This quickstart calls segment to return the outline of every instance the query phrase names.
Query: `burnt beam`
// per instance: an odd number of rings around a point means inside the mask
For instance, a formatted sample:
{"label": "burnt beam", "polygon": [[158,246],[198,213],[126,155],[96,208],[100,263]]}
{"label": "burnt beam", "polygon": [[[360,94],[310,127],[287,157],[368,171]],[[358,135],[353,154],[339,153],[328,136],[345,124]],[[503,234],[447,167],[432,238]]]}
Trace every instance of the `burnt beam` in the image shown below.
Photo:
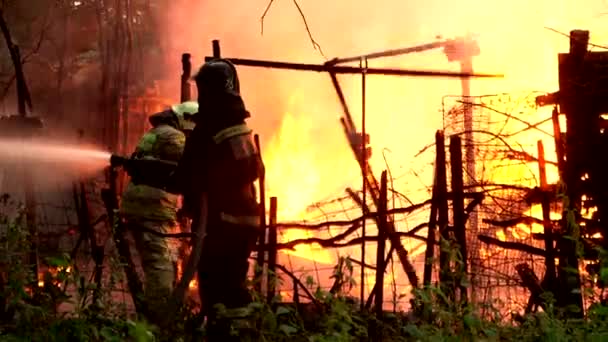
{"label": "burnt beam", "polygon": [[[417,70],[393,68],[368,68],[349,66],[337,66],[322,64],[312,64],[274,61],[258,60],[238,58],[226,58],[235,65],[268,68],[290,70],[308,71],[315,72],[325,72],[337,74],[360,74],[364,72],[369,75],[402,76],[433,77],[460,78],[474,77],[477,78],[501,78],[505,76],[500,74],[465,73],[445,71],[425,70]],[[205,60],[208,61],[216,57],[206,57]]]}

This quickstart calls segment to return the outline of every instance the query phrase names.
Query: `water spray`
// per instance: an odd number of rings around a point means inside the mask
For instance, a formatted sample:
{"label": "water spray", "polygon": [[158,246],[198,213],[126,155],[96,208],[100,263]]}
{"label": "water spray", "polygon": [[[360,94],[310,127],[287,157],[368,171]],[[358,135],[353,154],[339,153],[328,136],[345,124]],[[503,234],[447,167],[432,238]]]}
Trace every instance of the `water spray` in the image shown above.
{"label": "water spray", "polygon": [[47,162],[60,163],[69,166],[69,165],[102,168],[108,166],[110,162],[111,153],[105,151],[68,144],[30,140],[17,139],[11,138],[0,139],[0,160],[15,160],[29,162]]}

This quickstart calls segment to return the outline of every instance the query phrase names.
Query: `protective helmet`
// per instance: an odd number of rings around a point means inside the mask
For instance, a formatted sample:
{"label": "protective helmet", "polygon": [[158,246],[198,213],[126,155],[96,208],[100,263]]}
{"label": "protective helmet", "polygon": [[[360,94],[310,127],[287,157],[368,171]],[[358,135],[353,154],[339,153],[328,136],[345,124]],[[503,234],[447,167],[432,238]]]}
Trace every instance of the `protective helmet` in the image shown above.
{"label": "protective helmet", "polygon": [[240,87],[237,72],[235,66],[229,61],[225,59],[214,59],[205,63],[194,77],[200,94],[206,92],[210,94],[225,93],[236,95],[240,95]]}
{"label": "protective helmet", "polygon": [[193,130],[195,126],[194,116],[198,113],[199,107],[198,102],[194,101],[187,101],[182,103],[171,106],[172,112],[177,116],[180,126],[182,130]]}

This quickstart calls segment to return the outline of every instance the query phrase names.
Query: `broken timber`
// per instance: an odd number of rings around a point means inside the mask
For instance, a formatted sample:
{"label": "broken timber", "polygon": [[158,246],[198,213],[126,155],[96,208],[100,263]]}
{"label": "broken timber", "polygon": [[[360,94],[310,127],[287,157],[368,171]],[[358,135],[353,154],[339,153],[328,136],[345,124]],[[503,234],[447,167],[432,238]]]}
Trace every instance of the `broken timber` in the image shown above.
{"label": "broken timber", "polygon": [[[323,64],[308,64],[270,61],[235,58],[226,58],[235,65],[293,70],[321,72],[328,72],[331,76],[334,85],[345,113],[345,117],[342,121],[347,136],[362,170],[364,181],[369,189],[376,207],[380,205],[379,185],[373,174],[367,161],[363,156],[364,151],[358,151],[358,144],[354,141],[357,135],[354,124],[335,74],[359,74],[405,76],[436,77],[453,77],[457,78],[476,77],[484,77],[488,78],[502,77],[502,75],[462,73],[443,71],[433,71],[379,68],[340,66],[334,65],[340,60],[336,60]],[[418,279],[414,267],[408,259],[408,252],[404,247],[398,235],[393,221],[389,218],[385,225],[377,222],[378,227],[385,226],[387,235],[396,251],[410,282],[413,287],[418,287]],[[219,57],[219,40],[213,41],[214,57],[206,57],[205,62]],[[367,139],[363,135],[361,139]]]}
{"label": "broken timber", "polygon": [[[350,66],[335,66],[323,64],[314,64],[274,61],[258,60],[238,58],[226,58],[235,65],[291,70],[318,72],[327,72],[337,74],[360,74],[364,71],[370,75],[401,76],[436,77],[463,78],[469,77],[490,78],[500,78],[504,76],[500,74],[487,74],[465,73],[445,71],[425,70],[417,70],[394,68],[366,68]],[[206,57],[205,60],[207,61],[212,59],[212,57]]]}

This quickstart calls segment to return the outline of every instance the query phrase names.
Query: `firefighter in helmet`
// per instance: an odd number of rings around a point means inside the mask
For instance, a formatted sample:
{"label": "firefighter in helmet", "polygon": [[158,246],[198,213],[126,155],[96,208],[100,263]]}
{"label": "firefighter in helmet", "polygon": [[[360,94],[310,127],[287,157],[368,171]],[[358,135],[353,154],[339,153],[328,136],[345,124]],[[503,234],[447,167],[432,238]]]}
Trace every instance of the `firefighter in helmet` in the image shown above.
{"label": "firefighter in helmet", "polygon": [[183,153],[187,134],[194,128],[194,116],[198,111],[198,104],[192,101],[182,103],[150,116],[151,129],[143,135],[131,157],[127,159],[113,156],[112,164],[123,166],[131,178],[122,196],[120,215],[129,231],[133,234],[141,260],[145,278],[144,285],[145,298],[150,321],[158,324],[166,301],[173,288],[176,270],[177,246],[176,242],[153,233],[171,233],[176,228],[179,197],[171,183],[172,177]]}
{"label": "firefighter in helmet", "polygon": [[[196,118],[196,126],[187,141],[183,157],[177,171],[178,177],[183,183],[181,188],[184,193],[184,205],[193,219],[193,230],[202,204],[199,200],[204,192],[207,200],[207,227],[198,271],[200,297],[208,319],[207,332],[210,340],[229,341],[227,330],[233,322],[247,322],[247,306],[252,300],[246,284],[249,265],[248,259],[255,246],[259,231],[259,206],[257,202],[254,183],[264,170],[253,140],[252,131],[244,121],[250,116],[240,94],[238,77],[234,65],[227,60],[215,59],[204,64],[194,78],[198,91],[199,112]],[[222,304],[225,309],[219,317],[216,304]]]}

